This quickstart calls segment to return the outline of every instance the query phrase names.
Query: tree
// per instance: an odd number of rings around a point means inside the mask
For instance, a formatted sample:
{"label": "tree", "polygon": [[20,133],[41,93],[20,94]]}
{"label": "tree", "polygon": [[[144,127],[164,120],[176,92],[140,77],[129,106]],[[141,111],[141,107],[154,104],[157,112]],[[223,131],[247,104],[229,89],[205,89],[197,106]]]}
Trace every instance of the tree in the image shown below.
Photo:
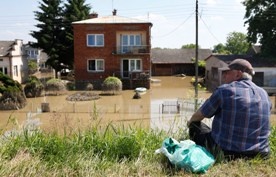
{"label": "tree", "polygon": [[65,34],[64,45],[65,47],[63,51],[65,52],[62,55],[67,59],[64,62],[65,65],[69,66],[69,68],[73,68],[74,52],[73,30],[71,22],[77,21],[84,20],[88,18],[91,7],[89,5],[85,4],[85,0],[68,0],[68,2],[69,3],[65,4],[64,17],[64,30]]}
{"label": "tree", "polygon": [[65,38],[62,36],[63,32],[63,19],[62,15],[63,9],[61,6],[61,0],[42,0],[42,2],[39,2],[39,7],[41,11],[35,11],[35,19],[40,22],[35,26],[40,30],[38,31],[33,31],[32,30],[31,35],[38,41],[31,46],[38,48],[44,49],[43,50],[48,56],[49,57],[46,63],[47,64],[51,66],[57,71],[61,70],[61,64],[63,60],[62,57],[61,52],[62,48],[63,50],[62,41]]}
{"label": "tree", "polygon": [[276,28],[276,14],[275,16],[276,9],[276,5],[275,0],[247,0],[242,3],[244,4],[246,8],[245,19],[246,19],[245,24],[248,24],[247,32],[248,36],[248,40],[253,43],[257,43],[258,42],[262,45],[261,50],[262,54],[269,56],[276,56],[276,32],[275,34]]}
{"label": "tree", "polygon": [[89,6],[84,4],[84,0],[68,0],[68,3],[63,5],[61,0],[43,0],[39,4],[40,11],[35,11],[36,20],[41,22],[35,26],[40,30],[38,31],[32,31],[31,34],[36,40],[37,38],[37,43],[34,43],[32,46],[43,49],[43,50],[49,57],[46,64],[50,65],[57,71],[59,71],[65,67],[73,68],[74,48],[73,35],[73,31],[71,23],[75,21],[87,19],[89,14],[90,8]]}
{"label": "tree", "polygon": [[244,34],[240,32],[230,32],[227,37],[225,46],[227,51],[228,51],[232,54],[246,54],[250,46],[250,44],[247,40],[247,36]]}
{"label": "tree", "polygon": [[227,50],[225,45],[221,43],[218,44],[213,47],[213,52],[212,50],[213,53],[224,54],[229,54],[231,53]]}
{"label": "tree", "polygon": [[[196,45],[194,44],[188,44],[184,45],[180,48],[183,49],[192,49],[196,48]],[[200,46],[197,47],[200,48]]]}

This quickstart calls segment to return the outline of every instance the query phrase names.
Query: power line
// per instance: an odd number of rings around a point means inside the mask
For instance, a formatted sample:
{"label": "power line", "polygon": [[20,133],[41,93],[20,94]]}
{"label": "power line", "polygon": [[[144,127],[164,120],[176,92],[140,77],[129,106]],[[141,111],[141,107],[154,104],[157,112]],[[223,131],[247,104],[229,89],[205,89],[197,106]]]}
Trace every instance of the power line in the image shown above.
{"label": "power line", "polygon": [[165,37],[171,34],[183,25],[190,19],[193,14],[194,16],[194,11],[191,15],[190,13],[190,17],[189,15],[188,18],[187,18],[179,25],[171,31],[165,34],[160,36],[155,36],[157,37],[161,37],[159,38],[164,37]]}

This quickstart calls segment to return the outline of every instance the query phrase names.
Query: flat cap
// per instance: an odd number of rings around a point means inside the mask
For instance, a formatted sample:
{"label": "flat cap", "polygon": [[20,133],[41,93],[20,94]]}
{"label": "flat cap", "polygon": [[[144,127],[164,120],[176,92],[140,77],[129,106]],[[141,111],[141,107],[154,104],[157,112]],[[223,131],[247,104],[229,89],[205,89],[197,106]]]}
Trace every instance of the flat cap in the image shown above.
{"label": "flat cap", "polygon": [[245,72],[253,76],[255,74],[254,70],[252,66],[247,60],[243,59],[236,59],[232,61],[228,66],[221,68],[222,71],[233,70],[239,70],[243,72]]}

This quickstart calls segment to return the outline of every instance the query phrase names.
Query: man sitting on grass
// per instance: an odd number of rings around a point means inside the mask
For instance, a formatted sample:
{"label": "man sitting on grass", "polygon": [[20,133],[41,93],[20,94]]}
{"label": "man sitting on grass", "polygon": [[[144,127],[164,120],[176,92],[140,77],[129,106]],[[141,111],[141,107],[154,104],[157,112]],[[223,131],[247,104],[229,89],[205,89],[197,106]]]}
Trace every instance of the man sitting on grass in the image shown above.
{"label": "man sitting on grass", "polygon": [[[264,158],[268,158],[270,153],[269,141],[270,129],[270,124],[269,120],[271,112],[272,105],[267,93],[265,90],[259,87],[252,82],[252,76],[255,74],[253,68],[249,62],[243,59],[236,59],[230,63],[227,67],[221,69],[223,72],[223,78],[225,83],[217,88],[210,97],[192,116],[188,123],[190,138],[197,144],[205,147],[216,157],[218,156],[218,152],[222,152],[227,159],[246,158],[253,158],[257,156]],[[208,118],[214,117],[211,128],[201,122],[205,117]]]}

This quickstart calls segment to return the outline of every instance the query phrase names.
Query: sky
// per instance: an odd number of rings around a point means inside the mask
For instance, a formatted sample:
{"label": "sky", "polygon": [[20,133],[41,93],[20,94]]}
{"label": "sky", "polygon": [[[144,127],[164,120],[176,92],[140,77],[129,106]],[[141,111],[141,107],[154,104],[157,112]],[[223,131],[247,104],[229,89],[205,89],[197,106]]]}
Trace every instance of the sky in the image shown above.
{"label": "sky", "polygon": [[[195,11],[196,7],[196,0],[110,0],[86,0],[85,2],[91,6],[91,12],[97,12],[99,16],[105,16],[112,15],[113,8],[117,10],[117,15],[120,16],[139,19],[148,21],[153,24],[151,31],[152,47],[169,48],[181,48],[183,45],[196,43],[196,15]],[[220,43],[225,44],[228,35],[232,32],[241,32],[245,34],[248,32],[244,22],[245,7],[241,3],[242,0],[198,0],[198,43],[201,48],[212,49],[216,45]],[[17,39],[22,39],[24,43],[36,40],[29,35],[31,31],[39,31],[34,25],[38,23],[34,17],[34,11],[40,11],[39,6],[40,0],[0,0],[0,41],[11,41]]]}

